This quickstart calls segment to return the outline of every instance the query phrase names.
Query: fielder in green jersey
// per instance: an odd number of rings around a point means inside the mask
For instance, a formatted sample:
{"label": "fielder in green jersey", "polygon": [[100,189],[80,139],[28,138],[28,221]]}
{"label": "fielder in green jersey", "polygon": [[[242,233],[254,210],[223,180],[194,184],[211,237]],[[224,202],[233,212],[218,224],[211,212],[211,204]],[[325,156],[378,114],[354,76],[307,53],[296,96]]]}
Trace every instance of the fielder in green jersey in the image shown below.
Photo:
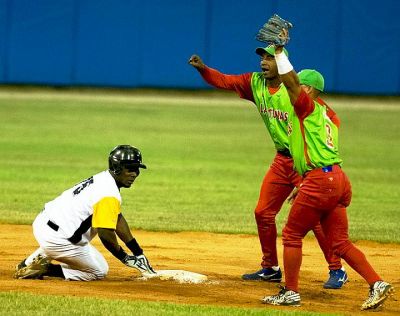
{"label": "fielder in green jersey", "polygon": [[302,238],[320,221],[326,237],[335,254],[342,258],[359,274],[366,280],[370,287],[368,297],[361,306],[362,310],[379,308],[393,291],[393,287],[379,276],[367,260],[364,254],[349,240],[348,231],[348,222],[346,208],[350,203],[352,194],[350,181],[341,168],[342,161],[338,152],[338,131],[326,114],[326,108],[317,101],[318,96],[324,89],[324,81],[322,75],[314,70],[304,70],[297,75],[287,57],[282,51],[289,38],[288,31],[292,24],[275,15],[263,26],[258,35],[267,42],[276,46],[275,57],[279,75],[287,89],[293,109],[290,113],[288,125],[289,145],[296,170],[303,176],[303,180],[290,211],[287,222],[283,230],[282,237],[284,249],[284,271],[286,284],[277,295],[263,297],[264,304],[300,306],[301,302],[299,290],[299,275],[302,259]]}
{"label": "fielder in green jersey", "polygon": [[[312,111],[301,107],[295,110],[289,111],[289,120],[287,133],[289,137],[289,148],[293,158],[296,171],[301,175],[310,170],[321,167],[333,165],[341,165],[342,160],[339,156],[338,147],[338,128],[327,115],[327,110],[325,105],[320,103],[317,98],[319,94],[323,89],[324,80],[321,74],[315,70],[305,69],[298,74],[300,84],[306,85],[307,82],[313,86],[306,86],[305,89],[310,90],[310,94],[314,96],[313,100],[307,101],[309,107]],[[322,90],[313,87],[315,86]]]}
{"label": "fielder in green jersey", "polygon": [[[260,72],[251,72],[235,75],[223,73],[204,64],[201,58],[197,55],[192,55],[189,60],[189,64],[196,68],[207,83],[219,89],[234,91],[242,98],[254,103],[267,129],[276,149],[276,154],[270,167],[264,177],[261,187],[258,201],[254,211],[262,253],[261,269],[255,272],[242,274],[242,280],[262,280],[270,282],[280,282],[282,278],[282,273],[279,266],[276,243],[277,237],[276,217],[285,201],[290,195],[293,189],[299,186],[302,181],[301,176],[294,170],[293,161],[289,149],[289,138],[287,133],[289,116],[289,112],[293,112],[288,93],[279,76],[275,59],[275,47],[270,45],[266,47],[258,47],[255,52],[260,56]],[[329,280],[324,284],[324,288],[339,289],[345,284],[348,278],[341,264],[340,258],[334,255],[327,242],[319,224],[312,229],[329,265]],[[340,122],[334,111],[326,105],[327,114],[338,127]],[[322,100],[318,99],[321,104],[325,104]],[[284,54],[288,55],[288,51],[284,50]]]}
{"label": "fielder in green jersey", "polygon": [[277,91],[272,94],[267,87],[263,73],[257,72],[253,72],[251,79],[251,87],[255,103],[267,128],[277,150],[278,151],[284,151],[288,149],[289,145],[287,131],[287,125],[289,113],[292,109],[289,97],[285,87],[282,84]]}

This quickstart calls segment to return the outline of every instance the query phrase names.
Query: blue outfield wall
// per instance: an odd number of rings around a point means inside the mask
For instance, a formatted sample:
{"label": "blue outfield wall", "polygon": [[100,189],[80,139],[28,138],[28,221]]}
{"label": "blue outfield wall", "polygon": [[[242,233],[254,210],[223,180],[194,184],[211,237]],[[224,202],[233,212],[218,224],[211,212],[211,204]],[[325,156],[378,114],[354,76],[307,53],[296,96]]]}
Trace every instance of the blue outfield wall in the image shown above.
{"label": "blue outfield wall", "polygon": [[150,1],[123,0],[0,0],[0,83],[11,84],[80,85],[94,86],[133,87],[199,88],[207,87],[195,70],[186,63],[193,53],[199,54],[206,64],[223,72],[235,74],[259,70],[259,58],[253,51],[260,44],[254,38],[256,32],[274,12],[294,23],[289,46],[290,58],[297,71],[303,68],[316,68],[324,74],[327,92],[358,94],[379,94],[400,95],[400,26],[397,16],[400,6],[399,0],[382,0],[378,2],[370,0],[305,0],[301,1],[287,0],[200,0],[196,1],[180,0],[156,0]]}

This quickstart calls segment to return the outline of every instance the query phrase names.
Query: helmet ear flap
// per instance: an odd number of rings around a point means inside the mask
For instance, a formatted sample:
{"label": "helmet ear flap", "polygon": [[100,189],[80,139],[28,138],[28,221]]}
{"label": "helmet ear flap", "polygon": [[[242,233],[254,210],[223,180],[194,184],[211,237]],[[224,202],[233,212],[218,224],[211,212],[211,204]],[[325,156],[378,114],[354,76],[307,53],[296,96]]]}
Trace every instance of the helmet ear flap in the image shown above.
{"label": "helmet ear flap", "polygon": [[118,175],[120,174],[122,170],[122,165],[121,167],[120,161],[119,161],[112,156],[110,156],[109,159],[109,167],[110,171],[116,175]]}

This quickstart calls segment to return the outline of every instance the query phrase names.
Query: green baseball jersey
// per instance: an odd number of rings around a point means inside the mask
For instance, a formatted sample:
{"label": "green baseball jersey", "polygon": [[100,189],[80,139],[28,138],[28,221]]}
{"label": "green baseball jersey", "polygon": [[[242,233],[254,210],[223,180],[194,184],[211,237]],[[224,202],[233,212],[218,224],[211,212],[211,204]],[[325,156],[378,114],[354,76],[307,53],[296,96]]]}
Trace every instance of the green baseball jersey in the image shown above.
{"label": "green baseball jersey", "polygon": [[[339,156],[338,149],[338,128],[327,115],[327,110],[326,106],[310,99],[310,98],[303,90],[295,105],[296,111],[291,111],[289,115],[288,129],[289,143],[289,148],[293,158],[295,170],[301,175],[310,170],[335,164],[341,165],[342,160]],[[305,102],[313,102],[314,108],[312,112],[305,116],[301,112],[301,104],[298,108],[299,103]]]}
{"label": "green baseball jersey", "polygon": [[251,85],[254,101],[274,143],[277,150],[289,149],[289,143],[287,130],[288,124],[289,113],[294,111],[291,104],[290,99],[285,86],[281,84],[277,92],[272,95],[269,91],[262,73],[258,72],[253,72],[251,79]]}

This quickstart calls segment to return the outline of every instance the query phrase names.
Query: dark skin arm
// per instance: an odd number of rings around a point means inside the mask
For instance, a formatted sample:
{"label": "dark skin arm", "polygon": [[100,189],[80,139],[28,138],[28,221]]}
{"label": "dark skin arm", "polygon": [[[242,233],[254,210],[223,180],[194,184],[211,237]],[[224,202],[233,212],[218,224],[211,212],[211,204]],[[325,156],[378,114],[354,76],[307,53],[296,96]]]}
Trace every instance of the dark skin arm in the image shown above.
{"label": "dark skin arm", "polygon": [[116,233],[118,236],[125,244],[133,239],[129,226],[126,220],[122,214],[119,214],[116,229]]}
{"label": "dark skin arm", "polygon": [[99,237],[106,249],[110,251],[114,255],[120,251],[121,247],[118,242],[117,236],[125,243],[130,242],[133,238],[131,233],[127,222],[121,213],[119,214],[117,223],[116,230],[111,229],[107,228],[99,228],[97,229]]}
{"label": "dark skin arm", "polygon": [[[280,77],[285,86],[287,90],[292,104],[294,105],[296,102],[301,92],[301,88],[300,84],[299,79],[296,72],[293,70],[283,75],[281,73]],[[280,54],[283,50],[283,46],[277,46],[275,49],[276,54]]]}
{"label": "dark skin arm", "polygon": [[118,243],[117,238],[115,231],[115,230],[107,228],[97,228],[99,238],[107,250],[111,252],[114,256],[118,253],[121,247]]}

